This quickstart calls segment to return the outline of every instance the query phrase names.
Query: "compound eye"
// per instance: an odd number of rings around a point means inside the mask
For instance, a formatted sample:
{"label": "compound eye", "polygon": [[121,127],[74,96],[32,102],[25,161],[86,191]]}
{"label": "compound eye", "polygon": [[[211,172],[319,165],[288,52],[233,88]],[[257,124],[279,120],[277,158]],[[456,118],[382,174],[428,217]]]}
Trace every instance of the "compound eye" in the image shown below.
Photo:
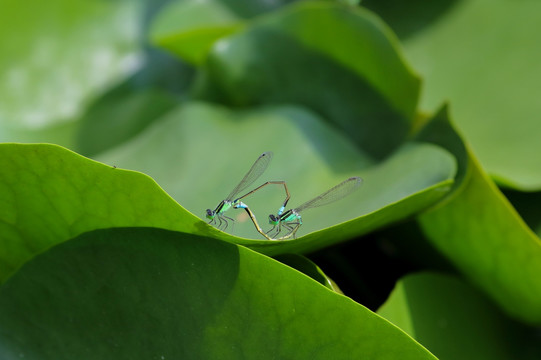
{"label": "compound eye", "polygon": [[207,209],[206,212],[206,216],[209,217],[214,217],[214,215],[215,215],[213,210],[209,209]]}
{"label": "compound eye", "polygon": [[269,224],[276,226],[279,222],[279,217],[276,216],[272,214],[270,214],[269,217]]}

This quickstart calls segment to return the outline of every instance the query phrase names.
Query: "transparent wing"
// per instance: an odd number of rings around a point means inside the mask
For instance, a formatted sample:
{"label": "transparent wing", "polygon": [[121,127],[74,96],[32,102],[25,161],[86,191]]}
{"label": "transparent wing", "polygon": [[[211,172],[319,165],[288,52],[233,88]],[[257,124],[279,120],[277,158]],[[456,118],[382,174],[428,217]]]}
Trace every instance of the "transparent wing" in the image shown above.
{"label": "transparent wing", "polygon": [[304,210],[311,208],[322,206],[333,202],[343,198],[348,195],[352,192],[362,183],[362,179],[359,177],[351,177],[322,194],[311,200],[306,202],[293,210],[298,213]]}
{"label": "transparent wing", "polygon": [[265,171],[273,157],[273,153],[269,151],[270,152],[264,152],[254,163],[250,169],[236,187],[232,191],[225,200],[235,200],[236,195],[247,188],[249,186]]}

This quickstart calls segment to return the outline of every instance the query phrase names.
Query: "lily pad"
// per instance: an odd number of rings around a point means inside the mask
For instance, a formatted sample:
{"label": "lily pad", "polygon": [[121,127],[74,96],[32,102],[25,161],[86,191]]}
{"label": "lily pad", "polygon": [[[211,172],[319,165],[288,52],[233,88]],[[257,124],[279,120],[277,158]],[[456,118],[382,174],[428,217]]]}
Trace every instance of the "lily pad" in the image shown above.
{"label": "lily pad", "polygon": [[372,156],[381,159],[390,154],[404,142],[412,126],[419,92],[419,80],[402,59],[395,37],[381,20],[366,10],[329,2],[298,2],[252,22],[243,30],[219,41],[212,48],[197,88],[199,98],[218,100],[233,106],[247,106],[257,104],[297,104],[313,110],[345,131],[361,148]]}
{"label": "lily pad", "polygon": [[[84,232],[101,228],[128,226],[151,226],[203,234],[218,233],[213,227],[203,225],[199,219],[183,209],[172,199],[148,176],[136,172],[123,170],[88,159],[59,146],[54,145],[8,144],[0,144],[0,240],[0,282],[11,273],[35,255],[54,245],[67,240]],[[221,238],[228,238],[227,234],[222,234]]]}
{"label": "lily pad", "polygon": [[353,358],[388,359],[436,359],[433,355],[389,322],[348,298],[331,291],[310,278],[271,259],[242,247],[203,237],[148,228],[124,228],[91,232],[53,248],[37,257],[24,266],[0,288],[0,354],[3,359],[116,359],[120,357],[158,359],[221,359],[225,358],[290,359],[349,359]]}
{"label": "lily pad", "polygon": [[[458,1],[431,24],[404,38],[405,52],[412,65],[423,75],[424,83],[421,105],[423,109],[433,111],[443,100],[451,102],[456,125],[464,134],[482,165],[499,184],[525,191],[541,190],[541,157],[533,155],[541,153],[541,122],[539,118],[541,103],[538,99],[538,91],[541,78],[541,47],[539,43],[539,15],[541,11],[541,3],[534,1],[509,2],[505,0]],[[405,7],[397,19],[419,18],[417,14],[409,14]]]}
{"label": "lily pad", "polygon": [[[203,104],[185,105],[162,121],[155,123],[143,134],[102,158],[109,166],[85,158],[58,146],[0,144],[0,195],[2,200],[0,241],[1,277],[5,277],[37,253],[86,231],[102,228],[125,226],[151,226],[209,236],[249,246],[268,254],[309,251],[354,237],[416,213],[443,197],[453,181],[455,162],[449,153],[433,145],[412,143],[385,163],[375,165],[336,131],[308,111],[290,107],[235,113],[220,107]],[[287,179],[292,195],[291,205],[295,206],[315,196],[352,175],[362,175],[366,183],[347,199],[328,206],[307,212],[296,240],[278,242],[262,239],[242,211],[230,210],[238,220],[230,236],[203,222],[204,208],[215,206],[230,192],[259,154],[275,148],[275,158],[264,179]],[[262,219],[277,210],[285,196],[282,188],[267,189],[245,200]],[[149,176],[112,167],[125,166],[147,171],[185,208],[179,206]],[[232,139],[247,139],[242,148],[232,145]],[[250,137],[256,128],[261,131],[261,137]],[[215,145],[215,150],[199,140],[204,139]],[[293,162],[289,149],[294,149],[297,160]],[[208,132],[208,128],[220,128],[221,132]],[[262,240],[242,239],[239,235]],[[337,227],[328,227],[349,221]]]}
{"label": "lily pad", "polygon": [[500,312],[496,306],[478,290],[454,276],[434,273],[420,273],[405,277],[399,281],[388,300],[378,311],[379,314],[395,324],[425,346],[440,359],[492,359],[496,360],[519,359],[538,359],[541,355],[540,348],[534,346],[535,331],[513,321]]}
{"label": "lily pad", "polygon": [[511,315],[528,323],[541,324],[541,245],[541,241],[527,225],[479,164],[475,157],[458,136],[450,123],[446,109],[442,109],[434,118],[420,135],[421,139],[439,144],[454,153],[459,163],[459,174],[462,174],[454,192],[430,211],[419,216],[419,222],[424,232],[433,245],[443,254],[467,277],[485,291],[504,309]]}
{"label": "lily pad", "polygon": [[[260,154],[266,151],[274,151],[274,157],[270,166],[254,187],[270,180],[286,180],[291,196],[288,206],[296,207],[352,176],[361,176],[364,180],[362,186],[347,198],[324,207],[308,210],[303,214],[303,224],[297,234],[298,239],[283,242],[278,250],[276,243],[265,240],[243,244],[271,255],[276,251],[305,252],[359,235],[388,223],[411,215],[425,208],[446,194],[455,175],[455,159],[444,150],[429,144],[409,143],[385,162],[379,163],[360,151],[339,131],[333,128],[315,114],[298,107],[272,107],[250,110],[234,111],[218,106],[201,103],[192,103],[181,106],[140,136],[126,144],[98,157],[103,162],[140,171],[150,175],[174,198],[189,211],[204,218],[206,208],[214,208],[237,184]],[[272,186],[242,200],[249,205],[263,229],[270,229],[267,220],[268,214],[276,212],[286,197],[282,185]],[[244,211],[231,210],[228,214],[238,221],[226,230],[237,236],[262,240]],[[356,219],[331,230],[328,227]]]}
{"label": "lily pad", "polygon": [[[138,64],[137,14],[142,3],[134,1],[113,1],[55,0],[44,2],[35,0],[22,2],[10,1],[4,2],[0,14],[0,54],[0,79],[0,96],[2,100],[0,111],[0,141],[55,141],[70,145],[74,130],[69,123],[81,113],[83,107],[92,97],[133,70]],[[66,129],[65,134],[58,131]]]}

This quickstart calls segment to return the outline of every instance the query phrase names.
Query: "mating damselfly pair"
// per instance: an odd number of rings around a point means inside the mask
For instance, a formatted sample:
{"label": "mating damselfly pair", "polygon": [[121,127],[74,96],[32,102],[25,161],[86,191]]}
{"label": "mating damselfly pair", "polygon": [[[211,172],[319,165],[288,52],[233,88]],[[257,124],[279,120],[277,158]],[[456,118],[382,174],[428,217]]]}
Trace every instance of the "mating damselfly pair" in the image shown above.
{"label": "mating damselfly pair", "polygon": [[[228,226],[229,221],[235,221],[230,217],[223,214],[232,207],[235,209],[243,209],[247,212],[257,231],[266,238],[270,240],[284,240],[294,236],[302,224],[301,212],[313,208],[329,204],[345,197],[351,193],[361,184],[362,180],[360,177],[351,177],[316,197],[295,208],[284,211],[290,198],[290,194],[285,181],[268,181],[241,196],[236,197],[246,189],[261,176],[268,166],[273,156],[273,152],[265,152],[258,158],[240,182],[226,198],[220,202],[214,210],[206,209],[206,217],[210,220],[208,224],[215,224],[219,228],[225,230]],[[240,200],[271,184],[283,185],[286,196],[276,215],[272,214],[269,215],[269,224],[273,226],[269,231],[264,232],[259,225],[254,214],[246,204]]]}

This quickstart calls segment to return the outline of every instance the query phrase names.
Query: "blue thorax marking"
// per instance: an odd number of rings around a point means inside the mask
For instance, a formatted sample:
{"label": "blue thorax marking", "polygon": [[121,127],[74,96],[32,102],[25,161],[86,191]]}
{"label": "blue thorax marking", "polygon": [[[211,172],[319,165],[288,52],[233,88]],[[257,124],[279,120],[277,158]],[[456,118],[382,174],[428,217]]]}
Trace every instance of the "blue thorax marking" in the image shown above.
{"label": "blue thorax marking", "polygon": [[235,200],[235,203],[234,208],[239,209],[239,208],[244,209],[248,208],[247,207],[247,205],[242,202],[237,200],[236,202]]}

